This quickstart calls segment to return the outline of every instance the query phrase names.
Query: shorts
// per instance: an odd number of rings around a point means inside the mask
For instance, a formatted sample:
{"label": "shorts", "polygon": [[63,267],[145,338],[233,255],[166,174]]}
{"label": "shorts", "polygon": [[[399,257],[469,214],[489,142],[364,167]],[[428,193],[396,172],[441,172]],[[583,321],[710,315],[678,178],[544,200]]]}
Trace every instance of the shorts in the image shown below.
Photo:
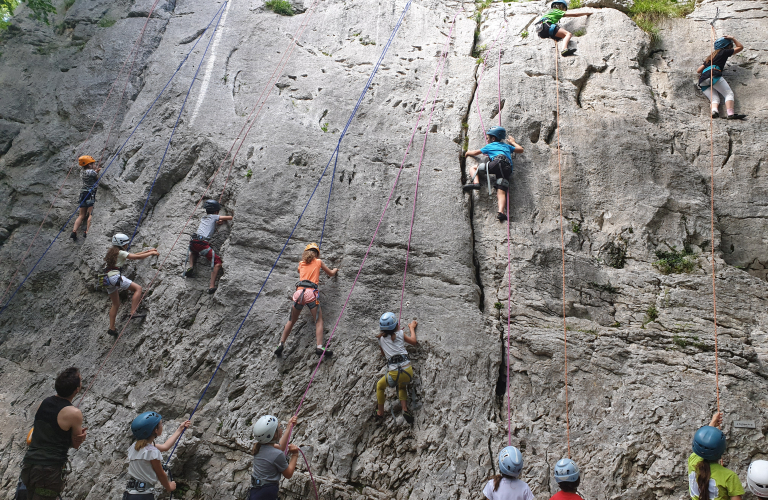
{"label": "shorts", "polygon": [[559,40],[561,38],[556,37],[556,33],[560,30],[559,24],[553,24],[543,23],[540,31],[538,31],[538,36],[543,39],[550,38],[555,40]]}
{"label": "shorts", "polygon": [[278,495],[279,487],[277,483],[270,483],[258,488],[254,487],[250,489],[248,500],[278,500]]}
{"label": "shorts", "polygon": [[[494,175],[499,179],[502,178],[508,181],[512,174],[513,168],[509,160],[503,153],[493,158],[488,165],[488,173]],[[496,188],[504,191],[508,191],[508,187],[504,187],[504,183],[498,183],[497,181]]]}
{"label": "shorts", "polygon": [[120,275],[116,275],[112,276],[108,276],[104,279],[108,295],[110,295],[115,292],[127,290],[133,282],[124,276]]}
{"label": "shorts", "polygon": [[63,465],[51,466],[32,465],[23,467],[20,478],[27,488],[27,500],[53,500],[57,498],[65,486],[65,482],[63,474]]}
{"label": "shorts", "polygon": [[214,257],[214,265],[222,265],[222,260],[220,256],[214,250],[208,242],[201,240],[191,240],[189,247],[190,252],[196,257],[202,256],[209,262],[211,261],[210,256],[213,251]]}
{"label": "shorts", "polygon": [[133,493],[133,494],[126,491],[123,494],[122,500],[155,500],[155,495],[152,493],[143,493],[139,494]]}
{"label": "shorts", "polygon": [[[311,310],[319,306],[319,290],[300,288],[294,293],[293,298],[293,305],[292,307],[299,311],[302,311],[305,304]],[[311,292],[314,296],[314,300],[307,300],[307,291]]]}
{"label": "shorts", "polygon": [[94,206],[95,202],[95,191],[81,191],[78,201],[80,208],[90,208]]}

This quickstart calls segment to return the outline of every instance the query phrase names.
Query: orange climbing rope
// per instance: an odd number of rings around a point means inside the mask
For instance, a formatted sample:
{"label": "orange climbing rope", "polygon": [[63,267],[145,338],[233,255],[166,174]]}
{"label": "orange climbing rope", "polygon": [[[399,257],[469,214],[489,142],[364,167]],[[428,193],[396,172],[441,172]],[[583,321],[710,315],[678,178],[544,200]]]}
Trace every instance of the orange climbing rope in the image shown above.
{"label": "orange climbing rope", "polygon": [[[713,119],[711,109],[711,99],[710,101],[710,165],[711,169],[710,182],[710,211],[711,233],[711,272],[712,280],[713,312],[715,359],[715,372],[717,412],[721,413],[719,382],[719,360],[718,337],[716,289],[714,230],[714,154]],[[713,21],[711,25],[712,52],[714,52],[716,34]],[[711,96],[714,97],[714,91],[713,67],[710,71]]]}
{"label": "orange climbing rope", "polygon": [[562,266],[562,305],[563,327],[564,349],[564,370],[565,392],[565,414],[567,438],[568,457],[571,458],[570,428],[569,423],[569,395],[568,390],[567,335],[566,312],[566,302],[565,298],[566,290],[565,265],[564,227],[563,222],[562,183],[561,149],[559,109],[559,86],[558,43],[555,39],[555,57],[556,79],[556,107],[557,149],[559,193],[560,228],[561,244]]}

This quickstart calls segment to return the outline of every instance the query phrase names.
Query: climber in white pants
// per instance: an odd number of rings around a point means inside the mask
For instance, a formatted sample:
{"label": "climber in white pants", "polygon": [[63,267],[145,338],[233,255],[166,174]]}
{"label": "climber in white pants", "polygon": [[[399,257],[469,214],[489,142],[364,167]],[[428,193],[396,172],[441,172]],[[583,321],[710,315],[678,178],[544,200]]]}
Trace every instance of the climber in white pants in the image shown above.
{"label": "climber in white pants", "polygon": [[731,36],[725,36],[715,41],[714,45],[715,49],[696,70],[699,77],[698,84],[702,91],[711,101],[711,113],[713,118],[719,118],[720,95],[724,96],[728,119],[744,119],[746,115],[736,114],[734,109],[735,101],[734,93],[726,81],[722,76],[722,72],[729,57],[740,52],[744,49],[743,45]]}

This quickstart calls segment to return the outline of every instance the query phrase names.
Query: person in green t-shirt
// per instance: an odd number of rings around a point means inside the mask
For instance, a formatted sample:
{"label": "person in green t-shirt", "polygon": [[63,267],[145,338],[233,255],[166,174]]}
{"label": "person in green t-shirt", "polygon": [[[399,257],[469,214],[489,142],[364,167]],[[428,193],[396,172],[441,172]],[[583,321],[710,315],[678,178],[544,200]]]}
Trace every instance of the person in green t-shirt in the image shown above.
{"label": "person in green t-shirt", "polygon": [[572,36],[570,32],[560,27],[557,23],[564,17],[572,17],[589,16],[592,12],[585,12],[579,13],[573,12],[567,13],[568,7],[568,0],[554,0],[550,5],[550,10],[537,22],[537,33],[540,38],[552,38],[556,42],[562,38],[564,42],[564,49],[561,53],[562,56],[571,56],[576,52],[576,48],[568,49],[568,45]]}
{"label": "person in green t-shirt", "polygon": [[722,417],[721,413],[715,413],[709,425],[699,428],[694,435],[692,448],[693,452],[688,459],[689,494],[693,500],[740,500],[745,491],[737,474],[718,463],[726,448],[726,441],[723,432],[718,428],[722,423]]}

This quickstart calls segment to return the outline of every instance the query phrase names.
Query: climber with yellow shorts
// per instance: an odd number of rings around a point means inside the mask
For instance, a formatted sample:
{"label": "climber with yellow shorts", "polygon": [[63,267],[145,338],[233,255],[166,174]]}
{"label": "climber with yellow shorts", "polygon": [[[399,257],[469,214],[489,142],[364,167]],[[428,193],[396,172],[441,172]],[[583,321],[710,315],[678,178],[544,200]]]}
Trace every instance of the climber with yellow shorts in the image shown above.
{"label": "climber with yellow shorts", "polygon": [[741,496],[745,493],[738,475],[732,471],[720,465],[719,461],[726,448],[726,440],[722,431],[718,428],[722,423],[722,417],[721,413],[715,413],[709,425],[702,427],[695,432],[692,446],[693,452],[688,459],[689,494],[693,500],[741,500]]}
{"label": "climber with yellow shorts", "polygon": [[414,421],[414,415],[407,407],[407,384],[413,380],[414,372],[405,345],[417,345],[416,328],[418,323],[415,319],[408,325],[409,335],[407,335],[400,329],[398,320],[394,313],[386,312],[381,317],[379,321],[380,332],[377,337],[381,351],[387,361],[387,373],[376,383],[377,408],[372,417],[377,421],[382,421],[384,416],[384,404],[386,400],[386,386],[397,387],[398,395],[405,420],[411,425]]}

